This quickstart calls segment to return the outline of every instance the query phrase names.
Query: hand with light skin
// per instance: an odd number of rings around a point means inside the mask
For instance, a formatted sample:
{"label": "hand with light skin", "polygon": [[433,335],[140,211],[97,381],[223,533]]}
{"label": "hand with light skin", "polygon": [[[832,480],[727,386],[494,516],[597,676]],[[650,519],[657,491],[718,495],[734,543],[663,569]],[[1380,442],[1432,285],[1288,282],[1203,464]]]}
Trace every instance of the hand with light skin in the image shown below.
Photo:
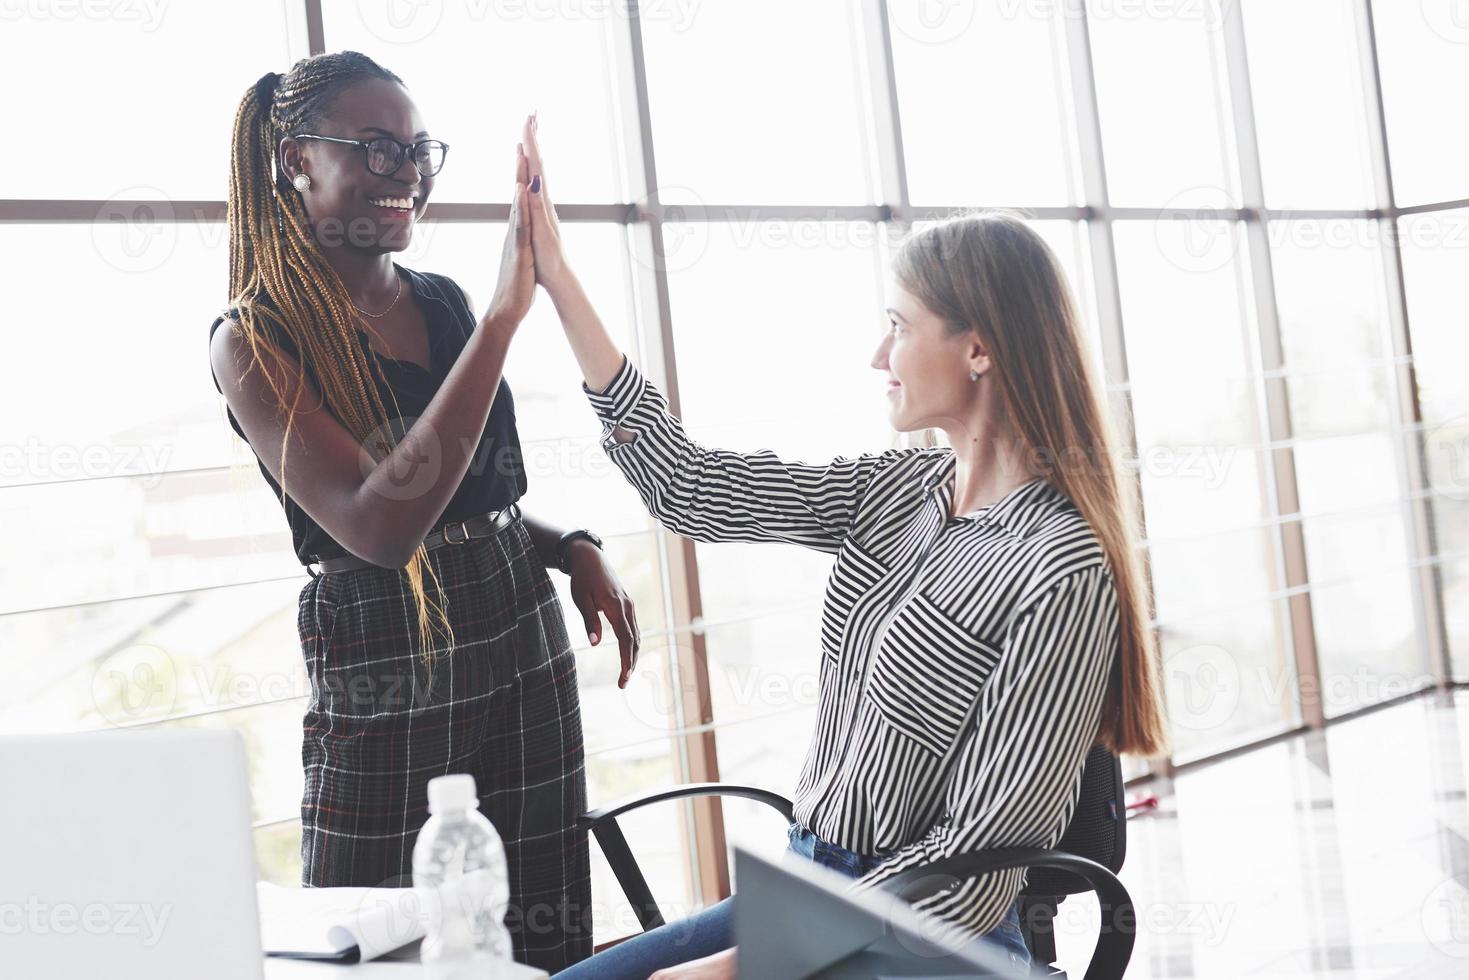
{"label": "hand with light skin", "polygon": [[538,142],[538,118],[533,114],[524,122],[522,149],[529,177],[527,183],[531,193],[530,200],[535,279],[551,295],[565,294],[572,278],[562,250],[559,222],[550,197]]}
{"label": "hand with light skin", "polygon": [[[601,549],[585,540],[573,540],[567,547],[571,597],[583,619],[589,642],[595,647],[602,638],[601,616],[605,616],[617,638],[621,662],[618,688],[625,688],[636,665],[641,644],[634,604]],[[532,292],[537,282],[547,287],[569,273],[561,259],[559,228],[546,192],[535,135],[536,122],[533,115],[525,120],[522,143],[517,147],[517,195],[526,203],[519,209],[526,219],[525,250],[516,254],[517,288],[527,285]],[[534,248],[537,235],[541,240],[539,252]],[[507,260],[510,246],[507,239]]]}

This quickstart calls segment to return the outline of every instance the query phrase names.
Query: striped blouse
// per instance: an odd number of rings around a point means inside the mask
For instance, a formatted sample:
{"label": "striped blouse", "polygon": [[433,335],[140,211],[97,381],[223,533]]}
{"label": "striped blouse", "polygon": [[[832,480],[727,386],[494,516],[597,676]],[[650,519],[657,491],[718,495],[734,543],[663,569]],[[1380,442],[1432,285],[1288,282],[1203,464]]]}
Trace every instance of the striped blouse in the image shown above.
{"label": "striped blouse", "polygon": [[[977,849],[1008,846],[1054,847],[1076,806],[1083,762],[1098,733],[1103,695],[1119,644],[1117,593],[1098,538],[1072,502],[1040,477],[973,513],[951,518],[955,456],[946,447],[895,450],[817,465],[783,461],[767,451],[744,454],[705,448],[690,440],[661,393],[626,359],[603,393],[582,387],[605,427],[603,446],[664,527],[701,542],[787,542],[835,555],[822,609],[818,717],[795,793],[795,816],[819,837],[855,852],[884,856],[884,862],[851,886],[870,887],[905,869]],[[995,927],[1025,882],[1022,868],[978,876],[916,904],[957,937]],[[614,426],[634,434],[630,442],[614,441]]]}

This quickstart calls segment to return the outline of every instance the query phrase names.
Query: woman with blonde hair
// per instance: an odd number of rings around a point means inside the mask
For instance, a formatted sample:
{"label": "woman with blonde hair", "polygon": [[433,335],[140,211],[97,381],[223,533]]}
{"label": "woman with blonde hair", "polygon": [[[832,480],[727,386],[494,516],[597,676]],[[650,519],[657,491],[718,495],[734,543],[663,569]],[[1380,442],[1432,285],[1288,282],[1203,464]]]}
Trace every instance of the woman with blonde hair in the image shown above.
{"label": "woman with blonde hair", "polygon": [[[771,452],[740,453],[707,448],[690,439],[660,393],[613,343],[564,256],[532,123],[524,136],[532,179],[541,178],[529,202],[537,280],[550,294],[583,374],[583,388],[604,425],[604,447],[660,523],[699,542],[786,542],[834,555],[822,616],[818,717],[795,792],[789,850],[851,876],[854,888],[871,888],[908,869],[985,847],[1051,847],[1060,839],[1076,804],[1084,759],[1094,744],[1144,757],[1165,752],[1166,739],[1145,586],[1136,555],[1134,506],[1064,278],[1053,255],[1034,231],[1013,215],[987,212],[942,222],[910,235],[896,253],[887,330],[870,363],[885,376],[891,424],[901,432],[942,429],[950,447],[899,449],[816,465],[781,460]],[[730,899],[690,917],[635,937],[561,974],[566,977],[728,978],[735,971]],[[1016,912],[1023,869],[978,875],[916,904],[954,939],[1000,946],[1017,963],[1029,963]]]}

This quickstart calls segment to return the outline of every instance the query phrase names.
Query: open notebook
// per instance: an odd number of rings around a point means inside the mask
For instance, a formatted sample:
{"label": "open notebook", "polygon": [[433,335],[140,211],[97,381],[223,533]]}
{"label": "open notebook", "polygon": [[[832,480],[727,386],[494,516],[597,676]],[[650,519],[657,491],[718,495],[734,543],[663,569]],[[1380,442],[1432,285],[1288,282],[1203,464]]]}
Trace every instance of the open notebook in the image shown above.
{"label": "open notebook", "polygon": [[415,888],[341,887],[309,888],[285,887],[262,881],[257,882],[262,944],[266,955],[351,962],[372,960],[423,938],[426,919],[423,896]]}

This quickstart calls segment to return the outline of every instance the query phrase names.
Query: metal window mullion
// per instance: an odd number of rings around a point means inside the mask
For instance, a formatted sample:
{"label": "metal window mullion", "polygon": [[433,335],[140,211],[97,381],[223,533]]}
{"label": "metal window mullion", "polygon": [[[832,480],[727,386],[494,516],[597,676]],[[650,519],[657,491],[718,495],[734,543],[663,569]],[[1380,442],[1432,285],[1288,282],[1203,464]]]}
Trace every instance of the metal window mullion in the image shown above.
{"label": "metal window mullion", "polygon": [[[1067,0],[1060,13],[1065,42],[1084,205],[1085,224],[1089,242],[1090,267],[1106,387],[1110,397],[1107,407],[1119,442],[1118,450],[1131,458],[1137,457],[1138,447],[1124,331],[1115,243],[1113,234],[1097,93],[1085,0]],[[1139,540],[1147,538],[1140,467],[1131,470],[1132,492],[1137,503],[1138,526],[1134,530]],[[1151,555],[1144,555],[1141,564],[1150,621],[1156,618],[1152,581]],[[1174,772],[1171,758],[1146,759],[1147,776],[1169,777]],[[1161,642],[1157,651],[1161,662]]]}
{"label": "metal window mullion", "polygon": [[890,21],[887,0],[863,0],[859,13],[861,27],[863,72],[867,81],[867,104],[872,124],[872,148],[875,156],[881,205],[886,219],[892,223],[890,240],[897,241],[913,220],[906,169],[905,154]]}
{"label": "metal window mullion", "polygon": [[1429,560],[1439,551],[1432,507],[1422,412],[1414,365],[1398,221],[1403,212],[1396,207],[1377,48],[1372,0],[1353,0],[1364,94],[1368,110],[1367,131],[1375,191],[1382,216],[1377,219],[1384,243],[1380,253],[1383,264],[1387,306],[1387,337],[1394,366],[1390,374],[1389,404],[1395,437],[1393,444],[1410,559],[1418,564],[1412,582],[1414,617],[1420,652],[1443,689],[1451,686],[1453,675],[1444,613],[1441,567]]}
{"label": "metal window mullion", "polygon": [[[658,184],[639,3],[627,0],[627,34],[609,37],[621,111],[629,196],[639,203],[626,214],[640,333],[644,346],[644,366],[665,394],[673,414],[682,414],[664,242],[662,209]],[[691,731],[674,737],[679,751],[683,778],[691,782],[718,781],[719,772],[706,639],[702,630],[694,629],[671,648],[670,669],[679,729]],[[691,894],[708,905],[729,896],[731,889],[722,811],[717,799],[703,798],[687,803],[683,827],[693,860],[688,866]],[[661,529],[657,532],[667,585],[670,620],[675,626],[692,625],[702,620],[702,601],[695,542]]]}
{"label": "metal window mullion", "polygon": [[1283,372],[1284,356],[1274,282],[1261,167],[1242,12],[1238,3],[1222,7],[1222,38],[1234,133],[1256,325],[1254,334],[1256,366],[1261,374],[1260,394],[1270,448],[1265,454],[1267,489],[1278,575],[1283,578],[1289,632],[1303,721],[1311,728],[1324,727],[1325,717],[1321,697],[1321,672],[1310,596],[1303,523],[1289,516],[1300,512],[1288,384]]}
{"label": "metal window mullion", "polygon": [[309,55],[316,55],[326,52],[325,44],[321,0],[303,0],[307,43]]}

